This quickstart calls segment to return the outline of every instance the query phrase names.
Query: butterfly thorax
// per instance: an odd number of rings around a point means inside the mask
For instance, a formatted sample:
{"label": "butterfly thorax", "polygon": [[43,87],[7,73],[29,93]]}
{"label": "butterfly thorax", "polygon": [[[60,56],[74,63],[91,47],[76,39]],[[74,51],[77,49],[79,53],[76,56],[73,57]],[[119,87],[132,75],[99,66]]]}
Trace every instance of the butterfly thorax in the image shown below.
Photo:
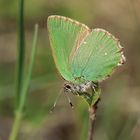
{"label": "butterfly thorax", "polygon": [[90,105],[92,104],[92,100],[94,95],[96,96],[96,91],[98,91],[98,83],[95,83],[91,81],[92,82],[87,82],[80,84],[76,84],[68,82],[64,84],[64,93],[72,93],[73,95],[77,95],[83,97],[89,104]]}
{"label": "butterfly thorax", "polygon": [[91,81],[92,82],[88,82],[80,84],[73,84],[75,83],[66,82],[64,85],[64,92],[67,93],[73,93],[75,95],[79,95],[80,96],[84,94],[89,94],[93,91],[94,91],[97,86],[97,83],[95,83]]}

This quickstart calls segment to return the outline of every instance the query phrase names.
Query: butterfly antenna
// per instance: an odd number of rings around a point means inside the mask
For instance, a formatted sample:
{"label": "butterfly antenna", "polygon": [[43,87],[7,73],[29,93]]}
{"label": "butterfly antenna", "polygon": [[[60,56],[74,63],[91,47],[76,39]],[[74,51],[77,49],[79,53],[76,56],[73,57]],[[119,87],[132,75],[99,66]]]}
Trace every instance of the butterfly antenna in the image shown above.
{"label": "butterfly antenna", "polygon": [[69,96],[68,96],[67,92],[64,92],[70,105],[72,109],[74,107]]}
{"label": "butterfly antenna", "polygon": [[56,98],[53,106],[50,111],[52,113],[54,109],[56,106],[57,102],[60,98],[63,92],[62,93],[62,89],[59,94]]}

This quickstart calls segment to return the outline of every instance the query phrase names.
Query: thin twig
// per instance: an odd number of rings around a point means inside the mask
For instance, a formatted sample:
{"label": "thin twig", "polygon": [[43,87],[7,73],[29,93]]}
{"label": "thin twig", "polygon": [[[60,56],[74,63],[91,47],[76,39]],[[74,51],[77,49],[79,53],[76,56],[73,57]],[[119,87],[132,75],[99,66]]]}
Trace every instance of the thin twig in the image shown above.
{"label": "thin twig", "polygon": [[89,123],[88,136],[88,140],[93,140],[93,136],[95,121],[96,117],[97,105],[100,99],[101,98],[99,98],[94,105],[89,108]]}

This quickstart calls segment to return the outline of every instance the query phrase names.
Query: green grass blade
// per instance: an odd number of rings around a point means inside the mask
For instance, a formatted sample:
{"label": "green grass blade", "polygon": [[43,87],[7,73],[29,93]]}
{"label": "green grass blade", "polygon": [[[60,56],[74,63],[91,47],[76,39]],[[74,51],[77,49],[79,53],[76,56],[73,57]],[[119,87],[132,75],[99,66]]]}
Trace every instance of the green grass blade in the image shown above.
{"label": "green grass blade", "polygon": [[22,87],[21,91],[20,96],[19,104],[15,114],[15,118],[12,130],[10,135],[9,140],[16,140],[18,132],[20,127],[20,123],[22,119],[23,110],[25,103],[28,91],[29,85],[31,78],[32,71],[35,57],[36,48],[37,44],[38,30],[38,25],[35,25],[35,30],[33,40],[31,52],[30,59],[29,68],[27,73],[26,78],[23,82],[23,85],[21,85]]}
{"label": "green grass blade", "polygon": [[29,84],[31,79],[32,69],[33,71],[33,66],[35,58],[36,47],[37,45],[38,29],[38,24],[35,25],[35,30],[33,40],[31,52],[30,59],[29,68],[27,73],[26,78],[24,82],[24,84],[21,92],[20,103],[20,107],[21,109],[24,105],[25,99],[26,101],[26,97],[28,90]]}

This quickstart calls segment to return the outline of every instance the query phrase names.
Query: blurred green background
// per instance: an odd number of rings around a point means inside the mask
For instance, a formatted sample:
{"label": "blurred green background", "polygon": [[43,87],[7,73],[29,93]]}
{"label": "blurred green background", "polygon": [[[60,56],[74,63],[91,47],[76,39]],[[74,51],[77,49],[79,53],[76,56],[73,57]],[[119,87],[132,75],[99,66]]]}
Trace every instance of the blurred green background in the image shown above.
{"label": "blurred green background", "polygon": [[[139,75],[140,67],[140,0],[118,0],[114,1],[110,0],[36,0],[25,0],[25,26],[26,48],[26,65],[28,68],[28,61],[31,49],[31,44],[34,25],[35,23],[39,23],[39,37],[37,47],[37,51],[31,84],[25,108],[24,117],[21,126],[19,140],[86,140],[88,122],[87,109],[87,105],[83,99],[71,95],[72,101],[74,105],[74,109],[71,109],[64,95],[59,101],[53,113],[50,113],[50,109],[63,86],[63,81],[55,66],[51,53],[46,25],[47,17],[54,14],[66,16],[87,24],[91,28],[95,28],[99,27],[107,30],[116,36],[120,40],[121,44],[124,48],[125,54],[127,61],[125,65],[117,70],[112,76],[101,84],[102,90],[102,94],[101,101],[98,108],[94,134],[95,140],[139,140],[140,138],[140,73]],[[0,0],[0,140],[8,140],[9,133],[10,133],[14,117],[15,89],[16,61],[17,59],[17,18],[18,4],[17,0]]]}

